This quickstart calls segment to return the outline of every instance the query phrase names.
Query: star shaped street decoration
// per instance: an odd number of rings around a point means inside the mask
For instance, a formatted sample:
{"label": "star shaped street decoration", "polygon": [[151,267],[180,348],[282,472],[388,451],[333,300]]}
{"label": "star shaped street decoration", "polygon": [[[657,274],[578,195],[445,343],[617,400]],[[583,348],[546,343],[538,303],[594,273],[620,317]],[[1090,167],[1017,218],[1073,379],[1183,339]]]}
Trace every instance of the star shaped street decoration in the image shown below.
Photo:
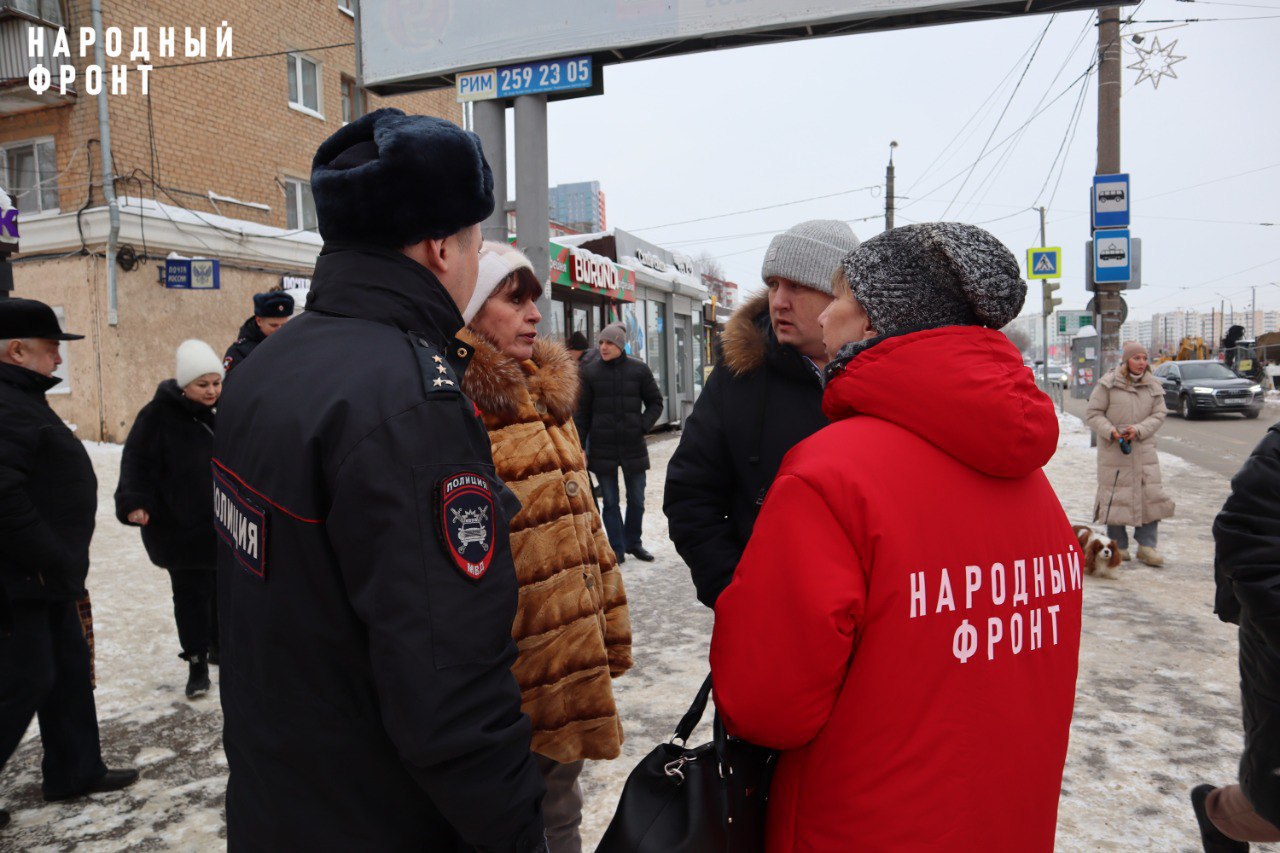
{"label": "star shaped street decoration", "polygon": [[1136,47],[1139,58],[1138,62],[1126,67],[1140,71],[1135,87],[1145,80],[1150,80],[1157,90],[1162,77],[1178,78],[1171,66],[1182,61],[1187,57],[1172,54],[1177,44],[1176,39],[1166,47],[1162,47],[1157,36],[1150,48]]}

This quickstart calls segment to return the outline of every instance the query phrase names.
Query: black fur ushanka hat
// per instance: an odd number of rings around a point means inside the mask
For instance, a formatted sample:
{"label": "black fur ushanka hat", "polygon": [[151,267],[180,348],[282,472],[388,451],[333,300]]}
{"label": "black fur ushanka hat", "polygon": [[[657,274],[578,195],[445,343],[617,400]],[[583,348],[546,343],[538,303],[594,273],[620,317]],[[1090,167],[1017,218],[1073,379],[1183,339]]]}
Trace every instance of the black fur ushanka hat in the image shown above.
{"label": "black fur ushanka hat", "polygon": [[345,125],[320,145],[313,160],[311,183],[320,232],[325,242],[364,243],[399,248],[427,239],[440,239],[486,219],[495,208],[493,178],[478,137],[441,118],[407,114],[396,108],[382,108]]}

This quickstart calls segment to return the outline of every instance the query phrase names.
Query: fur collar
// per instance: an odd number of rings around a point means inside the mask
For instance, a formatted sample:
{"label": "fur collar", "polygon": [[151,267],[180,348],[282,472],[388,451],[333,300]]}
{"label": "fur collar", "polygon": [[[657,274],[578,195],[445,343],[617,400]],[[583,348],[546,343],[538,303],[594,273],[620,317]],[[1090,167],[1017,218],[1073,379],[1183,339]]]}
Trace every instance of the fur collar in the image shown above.
{"label": "fur collar", "polygon": [[747,301],[729,319],[721,336],[721,343],[724,365],[735,374],[741,376],[755,372],[764,365],[768,351],[773,344],[768,306],[768,293],[766,292]]}
{"label": "fur collar", "polygon": [[462,386],[464,392],[485,412],[506,421],[515,420],[526,397],[531,399],[535,409],[546,412],[557,424],[563,424],[574,415],[580,390],[578,368],[568,350],[561,344],[541,338],[536,339],[531,359],[521,362],[504,354],[472,327],[466,327],[458,334],[458,338],[474,346],[474,354],[464,374]]}

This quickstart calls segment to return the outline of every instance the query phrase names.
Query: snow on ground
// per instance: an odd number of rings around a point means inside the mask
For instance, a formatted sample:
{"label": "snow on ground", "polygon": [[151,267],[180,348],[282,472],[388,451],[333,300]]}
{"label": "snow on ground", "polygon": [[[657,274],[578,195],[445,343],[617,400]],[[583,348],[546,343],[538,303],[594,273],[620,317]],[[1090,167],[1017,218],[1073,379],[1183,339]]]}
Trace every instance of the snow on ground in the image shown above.
{"label": "snow on ground", "polygon": [[[1233,780],[1242,743],[1234,630],[1212,616],[1212,518],[1229,492],[1227,479],[1162,453],[1166,487],[1178,502],[1177,516],[1161,524],[1160,549],[1169,561],[1163,570],[1128,563],[1118,581],[1086,579],[1084,631],[1075,718],[1059,813],[1059,851],[1135,850],[1196,851],[1201,848],[1186,793],[1201,780],[1220,784]],[[98,701],[104,752],[109,764],[142,766],[144,778],[128,790],[69,804],[45,804],[39,799],[39,747],[35,726],[0,778],[0,804],[14,812],[14,824],[0,832],[0,847],[39,851],[144,849],[207,850],[225,847],[221,801],[226,769],[216,688],[195,703],[184,699],[185,665],[178,657],[167,576],[147,562],[136,530],[118,525],[110,510],[118,472],[119,447],[88,445],[100,480],[100,508],[90,581],[97,639]],[[646,495],[645,542],[658,558],[650,565],[630,558],[623,566],[632,614],[635,667],[614,684],[627,735],[622,757],[612,762],[589,762],[583,778],[585,849],[592,849],[607,824],[629,771],[657,742],[666,740],[707,672],[706,655],[713,617],[697,602],[687,571],[671,546],[661,508],[664,472],[677,441],[673,435],[654,441]],[[1059,451],[1046,469],[1071,520],[1090,520],[1096,490],[1095,453],[1079,420],[1063,415]],[[708,726],[701,727],[693,742],[708,739]]]}

